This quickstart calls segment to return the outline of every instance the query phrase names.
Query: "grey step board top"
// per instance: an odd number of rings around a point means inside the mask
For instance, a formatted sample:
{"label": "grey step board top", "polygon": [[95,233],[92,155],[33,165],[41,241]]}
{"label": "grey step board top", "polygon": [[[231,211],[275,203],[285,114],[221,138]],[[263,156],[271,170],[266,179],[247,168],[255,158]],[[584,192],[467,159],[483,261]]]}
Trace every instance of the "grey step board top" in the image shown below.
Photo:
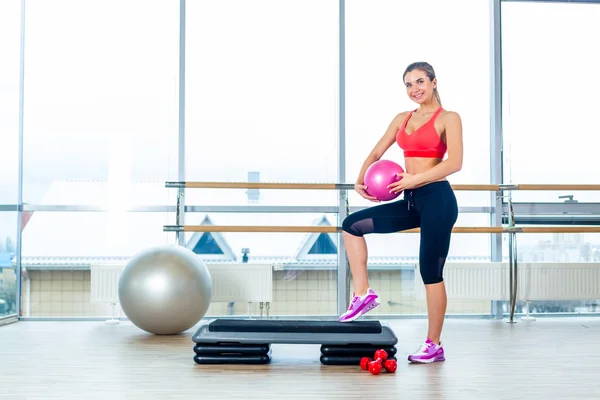
{"label": "grey step board top", "polygon": [[385,323],[378,321],[355,321],[348,323],[326,320],[252,320],[230,319],[212,319],[201,325],[191,339],[196,343],[229,343],[252,344],[322,344],[337,345],[360,344],[383,345],[395,345],[399,340],[390,327]]}

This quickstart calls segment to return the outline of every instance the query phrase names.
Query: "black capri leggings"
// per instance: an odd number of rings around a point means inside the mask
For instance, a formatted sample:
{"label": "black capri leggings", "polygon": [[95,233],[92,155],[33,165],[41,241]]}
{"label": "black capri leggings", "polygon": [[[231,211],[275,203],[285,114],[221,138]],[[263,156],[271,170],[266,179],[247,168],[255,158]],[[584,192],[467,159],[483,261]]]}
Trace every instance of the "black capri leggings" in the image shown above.
{"label": "black capri leggings", "polygon": [[443,281],[443,270],[449,249],[452,229],[458,217],[458,207],[456,198],[448,181],[439,181],[414,189],[404,191],[404,200],[373,206],[351,214],[345,218],[342,224],[342,229],[346,232],[355,236],[362,236],[372,233],[392,233],[419,227],[421,232],[419,258],[421,276],[425,284],[435,284]]}

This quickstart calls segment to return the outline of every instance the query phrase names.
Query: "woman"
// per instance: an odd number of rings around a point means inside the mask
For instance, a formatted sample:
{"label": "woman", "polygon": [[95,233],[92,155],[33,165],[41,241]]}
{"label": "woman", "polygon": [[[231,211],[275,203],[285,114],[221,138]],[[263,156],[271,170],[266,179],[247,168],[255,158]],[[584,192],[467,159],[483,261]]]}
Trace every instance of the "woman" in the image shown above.
{"label": "woman", "polygon": [[408,66],[403,75],[408,97],[420,106],[413,111],[400,113],[394,118],[383,136],[375,146],[364,162],[354,188],[362,197],[375,202],[379,201],[367,193],[368,188],[364,184],[364,174],[368,167],[377,160],[396,142],[404,152],[406,173],[400,174],[401,180],[388,186],[391,192],[404,191],[404,199],[367,208],[349,215],[342,223],[345,246],[354,282],[354,295],[347,312],[339,317],[339,322],[350,322],[381,304],[378,296],[369,286],[367,270],[367,256],[368,252],[364,235],[372,233],[391,233],[419,227],[421,232],[419,259],[420,273],[426,289],[429,328],[425,343],[413,354],[408,357],[409,361],[427,363],[446,360],[440,339],[447,304],[446,291],[443,279],[443,269],[449,248],[452,229],[458,217],[458,207],[455,195],[446,177],[460,170],[463,162],[462,123],[459,114],[442,109],[434,68],[426,62],[417,62]]}

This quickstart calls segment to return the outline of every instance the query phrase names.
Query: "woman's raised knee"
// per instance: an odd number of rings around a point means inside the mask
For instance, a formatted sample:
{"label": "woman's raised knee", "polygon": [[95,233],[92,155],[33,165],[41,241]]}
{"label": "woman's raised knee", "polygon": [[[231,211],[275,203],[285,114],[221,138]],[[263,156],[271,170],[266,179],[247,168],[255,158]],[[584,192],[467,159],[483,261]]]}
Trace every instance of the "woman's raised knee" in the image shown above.
{"label": "woman's raised knee", "polygon": [[343,231],[353,236],[357,236],[359,237],[363,236],[364,233],[357,229],[355,222],[357,222],[355,220],[349,217],[346,217],[343,221],[341,227]]}

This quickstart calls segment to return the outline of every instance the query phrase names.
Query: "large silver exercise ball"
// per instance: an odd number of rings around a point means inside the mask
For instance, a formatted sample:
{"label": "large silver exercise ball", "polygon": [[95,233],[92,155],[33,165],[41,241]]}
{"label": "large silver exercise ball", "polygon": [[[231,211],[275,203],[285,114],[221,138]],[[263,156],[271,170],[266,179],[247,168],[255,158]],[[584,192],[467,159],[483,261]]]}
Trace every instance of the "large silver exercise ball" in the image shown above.
{"label": "large silver exercise ball", "polygon": [[208,310],[212,296],[212,279],[206,266],[200,258],[189,249],[176,245],[168,245],[147,249],[132,257],[125,267],[119,280],[118,295],[122,310],[132,323],[141,329],[154,334],[175,334],[185,331],[198,323]]}

